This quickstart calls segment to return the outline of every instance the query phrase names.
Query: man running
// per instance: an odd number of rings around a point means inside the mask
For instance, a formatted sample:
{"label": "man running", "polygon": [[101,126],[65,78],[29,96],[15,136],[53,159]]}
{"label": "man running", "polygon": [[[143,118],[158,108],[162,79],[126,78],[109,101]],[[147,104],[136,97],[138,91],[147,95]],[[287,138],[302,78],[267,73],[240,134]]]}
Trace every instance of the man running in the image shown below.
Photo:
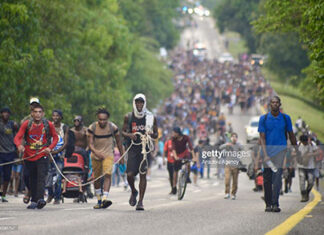
{"label": "man running", "polygon": [[[182,160],[185,159],[190,159],[190,153],[194,160],[195,162],[196,160],[196,156],[193,150],[193,147],[191,142],[189,136],[185,135],[182,134],[180,127],[174,127],[173,129],[172,146],[173,156],[175,161],[174,162],[173,186],[172,194],[173,192],[174,196],[177,192],[177,187],[178,171],[181,169],[182,165]],[[189,174],[188,176],[187,183],[191,183],[190,176],[190,164],[188,161],[187,165]]]}
{"label": "man running", "polygon": [[[137,132],[144,134],[149,134],[152,138],[156,139],[158,135],[157,121],[153,114],[146,109],[146,100],[145,95],[141,94],[137,94],[133,100],[133,112],[127,114],[124,119],[123,132],[123,136],[127,138],[129,145],[131,141],[135,143],[129,150],[128,154],[127,167],[126,171],[127,173],[127,179],[130,187],[132,191],[129,203],[131,206],[135,206],[137,202],[136,210],[144,210],[143,201],[146,188],[147,181],[146,177],[147,167],[147,160],[143,159],[141,139],[140,136],[135,134]],[[138,204],[136,198],[138,194],[134,184],[135,176],[141,171],[139,186],[140,194]],[[148,152],[154,149],[148,149],[148,146],[144,146]]]}
{"label": "man running", "polygon": [[103,197],[101,194],[101,179],[95,181],[94,185],[95,187],[95,191],[98,201],[97,205],[94,206],[94,209],[107,208],[113,203],[108,199],[108,197],[111,184],[111,178],[114,161],[114,138],[118,148],[122,156],[124,152],[122,145],[118,128],[114,123],[108,121],[110,114],[107,110],[102,108],[97,110],[97,119],[98,121],[91,124],[88,129],[88,139],[89,147],[91,151],[91,156],[93,169],[94,173],[94,177],[97,178],[104,174],[103,193]]}
{"label": "man running", "polygon": [[[27,120],[23,123],[14,139],[14,142],[17,147],[19,152],[24,154],[23,158],[27,160],[25,160],[26,167],[29,173],[29,180],[31,195],[31,203],[26,209],[36,209],[34,208],[42,209],[46,205],[46,201],[44,200],[45,184],[45,178],[47,173],[49,160],[48,155],[56,145],[58,141],[58,137],[56,133],[54,125],[49,121],[43,118],[44,116],[44,108],[39,104],[35,104],[33,107],[32,116],[32,120]],[[25,140],[25,148],[22,144],[23,139]]]}
{"label": "man running", "polygon": [[[63,115],[62,111],[57,109],[52,111],[52,118],[56,132],[58,136],[58,142],[53,150],[52,154],[54,158],[56,164],[59,168],[61,172],[64,164],[64,151],[67,145],[68,141],[68,135],[69,127],[63,123],[62,124]],[[61,185],[62,177],[56,168],[55,164],[52,161],[48,174],[48,180],[49,182],[47,203],[50,203],[54,197],[54,204],[59,204],[61,197]],[[56,181],[54,182],[53,183],[54,177],[56,174]],[[54,183],[54,187],[53,184]]]}
{"label": "man running", "polygon": [[[13,161],[16,157],[16,149],[14,143],[14,136],[18,129],[18,125],[14,121],[10,120],[10,115],[11,113],[10,109],[6,107],[1,109],[0,112],[1,116],[0,121],[0,165]],[[2,195],[1,202],[8,202],[6,198],[6,194],[8,186],[11,176],[12,164],[7,164],[9,165],[0,166],[0,177],[3,172],[3,180],[2,191]]]}
{"label": "man running", "polygon": [[287,132],[291,143],[298,152],[296,139],[292,129],[292,125],[290,116],[280,112],[281,101],[278,96],[273,96],[270,101],[270,105],[271,111],[268,113],[260,117],[258,131],[260,133],[260,137],[264,164],[264,170],[263,174],[264,180],[264,196],[266,205],[265,212],[280,212],[279,203],[279,197],[282,184],[282,171],[284,167],[284,161],[286,153],[287,143]]}

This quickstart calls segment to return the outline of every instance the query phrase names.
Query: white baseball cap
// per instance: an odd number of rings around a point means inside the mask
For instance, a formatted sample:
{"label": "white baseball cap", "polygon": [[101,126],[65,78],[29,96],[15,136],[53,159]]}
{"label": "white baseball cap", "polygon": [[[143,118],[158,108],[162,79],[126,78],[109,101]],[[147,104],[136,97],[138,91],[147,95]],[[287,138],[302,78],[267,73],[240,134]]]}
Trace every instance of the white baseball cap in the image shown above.
{"label": "white baseball cap", "polygon": [[38,98],[36,97],[32,97],[30,100],[30,104],[34,103],[38,103],[39,104],[40,103]]}

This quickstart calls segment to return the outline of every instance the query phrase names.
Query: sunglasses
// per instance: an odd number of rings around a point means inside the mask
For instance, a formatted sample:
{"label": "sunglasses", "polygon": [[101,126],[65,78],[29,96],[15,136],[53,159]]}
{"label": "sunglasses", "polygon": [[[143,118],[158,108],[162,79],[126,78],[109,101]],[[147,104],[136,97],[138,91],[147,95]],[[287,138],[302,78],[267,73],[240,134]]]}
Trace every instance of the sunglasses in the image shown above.
{"label": "sunglasses", "polygon": [[78,119],[75,119],[74,122],[79,121],[77,122],[82,122]]}

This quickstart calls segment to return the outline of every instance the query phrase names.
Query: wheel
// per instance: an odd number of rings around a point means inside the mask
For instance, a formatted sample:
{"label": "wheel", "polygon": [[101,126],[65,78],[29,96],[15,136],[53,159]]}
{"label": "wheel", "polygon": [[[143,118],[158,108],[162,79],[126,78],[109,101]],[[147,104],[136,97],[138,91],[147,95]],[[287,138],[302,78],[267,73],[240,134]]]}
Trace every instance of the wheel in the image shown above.
{"label": "wheel", "polygon": [[186,183],[187,177],[187,176],[186,172],[182,170],[180,173],[178,184],[178,200],[182,200],[184,196],[186,188],[187,182]]}

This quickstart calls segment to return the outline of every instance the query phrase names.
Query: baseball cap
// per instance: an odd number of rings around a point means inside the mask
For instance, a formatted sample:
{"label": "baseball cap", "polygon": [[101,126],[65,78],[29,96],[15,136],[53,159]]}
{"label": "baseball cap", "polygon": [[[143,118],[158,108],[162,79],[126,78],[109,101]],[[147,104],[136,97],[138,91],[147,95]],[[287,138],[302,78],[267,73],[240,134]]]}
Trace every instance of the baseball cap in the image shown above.
{"label": "baseball cap", "polygon": [[40,102],[38,98],[36,97],[32,97],[30,100],[30,104],[34,103],[38,103],[39,105]]}

